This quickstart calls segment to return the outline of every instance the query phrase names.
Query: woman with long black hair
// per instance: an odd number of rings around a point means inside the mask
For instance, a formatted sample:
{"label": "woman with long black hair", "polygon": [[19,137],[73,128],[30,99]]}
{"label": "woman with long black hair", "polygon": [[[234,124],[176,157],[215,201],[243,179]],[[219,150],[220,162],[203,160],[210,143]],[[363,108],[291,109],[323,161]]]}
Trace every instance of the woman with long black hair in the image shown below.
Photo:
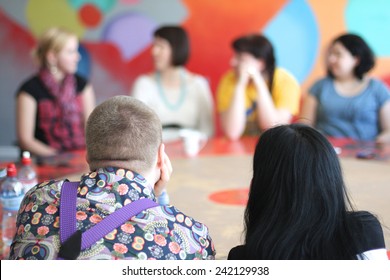
{"label": "woman with long black hair", "polygon": [[253,166],[253,177],[250,187],[249,198],[245,212],[245,244],[234,248],[229,253],[228,259],[274,259],[278,260],[293,259],[387,259],[382,228],[378,220],[371,213],[364,211],[354,211],[347,194],[338,157],[333,147],[321,133],[311,127],[301,124],[291,124],[272,128],[264,132],[259,139],[254,155]]}

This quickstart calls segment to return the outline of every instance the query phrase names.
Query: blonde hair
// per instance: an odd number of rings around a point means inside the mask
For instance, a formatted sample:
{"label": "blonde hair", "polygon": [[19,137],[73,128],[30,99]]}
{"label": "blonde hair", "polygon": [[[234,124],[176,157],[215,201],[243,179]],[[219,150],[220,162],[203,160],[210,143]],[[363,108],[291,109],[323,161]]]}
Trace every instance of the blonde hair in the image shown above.
{"label": "blonde hair", "polygon": [[160,120],[154,111],[142,102],[130,96],[116,96],[107,100],[96,107],[89,117],[86,126],[86,142],[89,164],[92,170],[103,166],[109,162],[126,162],[135,172],[141,172],[149,170],[153,165],[157,157],[159,147],[162,141],[162,128]]}
{"label": "blonde hair", "polygon": [[47,54],[51,51],[57,53],[61,51],[64,47],[68,40],[73,37],[77,37],[77,35],[70,31],[63,28],[57,27],[52,27],[42,34],[42,35],[38,40],[36,48],[33,51],[33,55],[40,67],[48,67],[49,65],[47,58]]}

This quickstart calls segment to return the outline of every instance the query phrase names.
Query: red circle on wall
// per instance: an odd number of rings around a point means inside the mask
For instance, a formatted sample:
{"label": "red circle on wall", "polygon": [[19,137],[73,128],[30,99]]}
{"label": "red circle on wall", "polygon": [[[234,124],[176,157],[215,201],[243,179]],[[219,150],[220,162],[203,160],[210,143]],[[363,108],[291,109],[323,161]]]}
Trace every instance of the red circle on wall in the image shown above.
{"label": "red circle on wall", "polygon": [[94,27],[98,26],[101,21],[102,17],[102,15],[100,11],[95,5],[89,3],[82,6],[79,11],[79,17],[83,24],[88,27]]}
{"label": "red circle on wall", "polygon": [[248,188],[239,188],[241,189],[237,189],[227,190],[215,192],[209,195],[209,199],[214,202],[223,204],[234,205],[246,205],[248,200],[248,196],[249,190]]}

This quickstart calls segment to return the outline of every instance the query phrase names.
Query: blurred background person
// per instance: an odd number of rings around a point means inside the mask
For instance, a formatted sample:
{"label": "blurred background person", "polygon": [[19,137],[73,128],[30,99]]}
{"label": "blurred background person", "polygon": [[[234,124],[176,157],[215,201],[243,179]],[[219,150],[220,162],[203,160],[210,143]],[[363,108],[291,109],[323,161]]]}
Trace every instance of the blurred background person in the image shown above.
{"label": "blurred background person", "polygon": [[243,134],[248,135],[258,135],[261,131],[277,124],[286,124],[291,122],[293,116],[298,114],[301,94],[300,86],[295,77],[285,69],[276,66],[274,51],[272,44],[265,36],[258,34],[250,34],[235,39],[232,43],[232,47],[234,51],[234,55],[231,61],[232,69],[223,76],[218,87],[217,94],[217,105],[221,120],[222,128],[226,136],[230,139],[234,140],[240,138]]}
{"label": "blurred background person", "polygon": [[375,59],[372,50],[362,38],[354,34],[344,34],[332,40],[326,56],[327,76],[315,82],[309,90],[309,94],[306,96],[299,121],[314,126],[327,136],[349,138],[357,140],[375,140],[380,143],[390,143],[390,94],[388,89],[382,81],[366,75],[375,66]]}
{"label": "blurred background person", "polygon": [[16,111],[18,144],[22,150],[27,150],[38,156],[51,156],[63,151],[85,148],[84,125],[95,104],[95,97],[93,89],[86,79],[76,74],[77,67],[80,56],[78,52],[78,38],[74,33],[61,28],[53,27],[46,31],[38,41],[34,54],[39,66],[38,72],[22,84],[17,92]]}
{"label": "blurred background person", "polygon": [[188,71],[185,67],[190,54],[190,45],[188,36],[185,30],[179,26],[163,26],[154,31],[154,39],[151,53],[154,63],[154,71],[148,74],[142,75],[136,79],[132,89],[131,95],[142,101],[154,110],[161,120],[164,129],[163,133],[172,128],[176,129],[185,128],[196,130],[201,132],[209,137],[214,134],[214,125],[213,100],[208,81],[202,76]]}
{"label": "blurred background person", "polygon": [[331,259],[335,260],[348,259],[378,259],[387,260],[383,230],[377,218],[372,214],[366,211],[355,211],[352,206],[348,197],[339,160],[334,148],[324,136],[315,129],[303,124],[292,124],[274,127],[266,131],[261,135],[256,147],[253,162],[253,176],[251,181],[248,200],[244,215],[245,225],[245,243],[230,250],[228,259],[246,259],[269,260],[302,259],[306,260],[317,259],[322,260]]}

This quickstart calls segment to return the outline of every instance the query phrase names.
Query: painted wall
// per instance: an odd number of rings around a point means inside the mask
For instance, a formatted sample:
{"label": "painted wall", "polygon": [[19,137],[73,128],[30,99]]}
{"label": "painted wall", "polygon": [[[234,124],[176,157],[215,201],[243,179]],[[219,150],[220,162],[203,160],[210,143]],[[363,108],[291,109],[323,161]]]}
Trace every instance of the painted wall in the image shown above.
{"label": "painted wall", "polygon": [[79,66],[79,72],[90,79],[96,91],[98,104],[110,96],[128,93],[135,78],[140,74],[151,70],[150,46],[154,29],[161,24],[178,24],[186,28],[191,38],[191,57],[187,66],[191,70],[207,77],[214,93],[221,75],[228,69],[231,56],[230,42],[237,36],[249,32],[263,32],[275,46],[278,65],[287,68],[298,78],[304,93],[313,81],[324,74],[323,59],[324,50],[332,38],[346,31],[360,34],[369,42],[377,56],[377,66],[371,74],[390,81],[390,44],[386,43],[390,30],[390,1],[384,0],[272,0],[117,0],[0,0],[0,145],[10,145],[15,142],[15,93],[20,83],[34,73],[36,69],[30,56],[30,51],[34,46],[37,36],[50,26],[57,25],[66,27],[76,32],[80,38],[82,59]]}

